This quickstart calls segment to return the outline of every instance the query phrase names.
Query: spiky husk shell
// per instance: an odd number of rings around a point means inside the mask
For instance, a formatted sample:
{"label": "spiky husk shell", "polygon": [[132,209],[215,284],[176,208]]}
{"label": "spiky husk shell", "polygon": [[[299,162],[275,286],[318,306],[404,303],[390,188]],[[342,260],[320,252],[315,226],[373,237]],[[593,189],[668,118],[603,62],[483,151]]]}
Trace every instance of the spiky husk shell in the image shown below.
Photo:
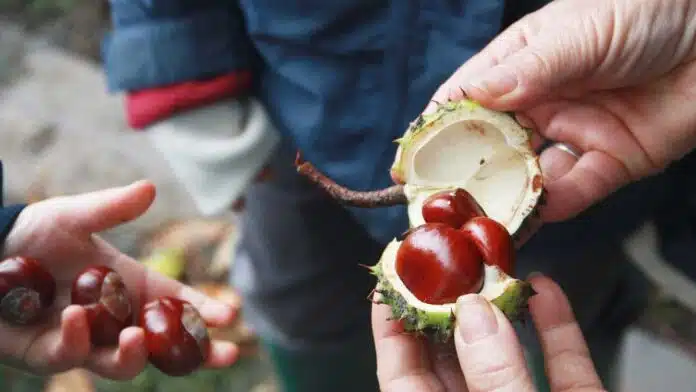
{"label": "spiky husk shell", "polygon": [[488,215],[502,224],[514,235],[524,226],[535,226],[525,221],[530,217],[534,220],[543,190],[543,178],[537,156],[531,144],[531,131],[519,125],[510,114],[487,109],[472,101],[466,99],[440,104],[433,113],[422,116],[411,124],[400,139],[391,170],[392,177],[399,183],[404,184],[405,192],[409,200],[409,221],[413,227],[423,223],[419,205],[428,195],[442,190],[460,188],[466,189],[481,205]]}
{"label": "spiky husk shell", "polygon": [[[436,305],[424,304],[413,296],[403,284],[396,273],[392,260],[400,244],[400,241],[393,241],[387,247],[380,261],[374,266],[370,268],[371,273],[377,278],[378,282],[374,292],[372,300],[376,303],[389,305],[392,312],[392,319],[400,321],[405,332],[421,335],[432,341],[441,342],[447,342],[452,337],[457,317],[467,317],[456,313],[455,304]],[[501,310],[504,315],[511,321],[525,321],[528,299],[535,293],[528,282],[510,277],[497,267],[493,266],[485,266],[485,284],[480,294]]]}
{"label": "spiky husk shell", "polygon": [[[409,203],[409,220],[413,228],[424,223],[420,214],[420,203],[430,194],[448,189],[463,188],[470,192],[484,208],[489,217],[501,223],[508,229],[517,249],[542,226],[538,208],[543,204],[544,190],[539,160],[531,145],[531,131],[520,126],[509,113],[498,112],[487,109],[468,99],[440,104],[432,114],[419,116],[398,141],[399,145],[391,171],[394,183],[403,184]],[[519,198],[514,200],[517,205],[502,204],[486,198],[486,191],[493,197],[497,196],[484,186],[478,189],[471,189],[481,184],[469,182],[467,177],[457,184],[457,179],[438,182],[420,178],[415,166],[421,148],[434,139],[439,131],[458,132],[472,132],[471,146],[465,143],[450,151],[451,156],[438,150],[425,158],[442,159],[445,165],[452,165],[450,158],[460,159],[462,154],[470,154],[469,162],[475,159],[480,166],[471,170],[481,170],[484,164],[503,157],[511,162],[516,159],[514,169],[499,164],[499,170],[518,170],[524,178],[519,178],[516,172],[507,175],[517,187],[510,189],[519,193]],[[391,307],[393,319],[400,319],[405,331],[426,336],[436,341],[446,341],[451,337],[455,323],[455,303],[436,307],[422,303],[410,294],[393,270],[395,259],[394,247],[398,247],[399,241],[394,241],[385,250],[379,262],[371,270],[378,280],[374,299]],[[486,281],[481,294],[497,307],[512,321],[523,319],[526,313],[528,299],[534,294],[530,284],[505,274],[496,267],[486,266]],[[442,172],[440,178],[459,174],[446,167]],[[486,144],[488,140],[501,146],[498,150]],[[502,172],[491,172],[491,177]]]}

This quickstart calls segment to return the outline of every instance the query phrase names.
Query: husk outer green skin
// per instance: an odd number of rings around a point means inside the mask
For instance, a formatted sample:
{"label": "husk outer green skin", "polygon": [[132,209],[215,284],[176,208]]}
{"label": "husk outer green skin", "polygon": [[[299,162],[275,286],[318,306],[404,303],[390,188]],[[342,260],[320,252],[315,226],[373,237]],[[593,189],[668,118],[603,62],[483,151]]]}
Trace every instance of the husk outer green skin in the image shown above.
{"label": "husk outer green skin", "polygon": [[[371,273],[378,278],[378,283],[375,292],[379,294],[379,298],[376,303],[389,305],[392,313],[391,320],[400,320],[405,332],[426,337],[428,341],[444,343],[449,342],[453,336],[456,325],[456,318],[453,312],[430,312],[422,310],[408,303],[383,275],[380,263],[370,268]],[[489,301],[499,309],[511,322],[520,321],[525,322],[528,314],[528,300],[536,294],[529,282],[515,279],[501,295]]]}

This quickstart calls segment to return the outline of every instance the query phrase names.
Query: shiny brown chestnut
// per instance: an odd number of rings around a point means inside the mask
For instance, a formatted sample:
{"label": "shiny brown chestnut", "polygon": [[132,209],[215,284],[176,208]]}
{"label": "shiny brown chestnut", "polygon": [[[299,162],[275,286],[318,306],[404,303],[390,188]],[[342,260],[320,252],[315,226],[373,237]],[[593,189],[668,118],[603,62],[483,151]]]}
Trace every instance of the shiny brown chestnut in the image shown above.
{"label": "shiny brown chestnut", "polygon": [[505,273],[512,276],[514,271],[515,263],[515,251],[513,241],[511,236],[507,229],[500,223],[490,218],[484,217],[474,217],[463,225],[460,230],[463,233],[475,244],[483,256],[486,264],[498,266]]}
{"label": "shiny brown chestnut", "polygon": [[478,292],[482,288],[484,277],[484,263],[483,256],[472,241],[460,231],[443,223],[426,223],[411,230],[402,243],[397,252],[396,267],[397,273],[404,284],[419,300],[429,304],[440,304],[453,303],[461,295]]}
{"label": "shiny brown chestnut", "polygon": [[443,223],[455,228],[459,228],[470,219],[480,216],[486,216],[483,209],[470,193],[460,187],[453,191],[446,191],[434,193],[425,200],[422,207],[422,212],[423,218],[426,223]]}
{"label": "shiny brown chestnut", "polygon": [[150,363],[164,373],[170,376],[183,376],[191,373],[201,366],[208,358],[210,351],[210,340],[204,320],[196,309],[188,302],[172,297],[163,297],[145,304],[140,312],[139,325],[145,330],[145,340]]}
{"label": "shiny brown chestnut", "polygon": [[39,321],[46,310],[53,305],[56,295],[56,283],[54,277],[34,258],[19,256],[14,256],[3,260],[0,264],[0,319],[12,325],[30,325]]}
{"label": "shiny brown chestnut", "polygon": [[121,276],[111,268],[104,266],[89,266],[78,274],[73,283],[71,293],[71,304],[81,305],[86,311],[89,325],[92,344],[96,346],[106,346],[118,344],[120,332],[132,324],[133,320],[133,313],[129,293]]}

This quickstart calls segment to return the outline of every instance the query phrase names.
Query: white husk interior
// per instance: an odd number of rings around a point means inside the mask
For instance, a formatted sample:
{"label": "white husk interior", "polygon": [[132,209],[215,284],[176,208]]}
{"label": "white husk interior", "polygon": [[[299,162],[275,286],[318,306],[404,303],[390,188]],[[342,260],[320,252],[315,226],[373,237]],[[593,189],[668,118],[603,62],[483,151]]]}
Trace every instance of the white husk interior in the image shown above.
{"label": "white husk interior", "polygon": [[541,192],[541,187],[535,189],[532,178],[541,174],[537,159],[531,148],[527,131],[505,114],[490,111],[473,103],[456,111],[446,112],[416,134],[404,139],[398,150],[395,165],[402,174],[409,203],[408,211],[410,222],[413,227],[424,223],[421,213],[422,202],[431,194],[447,189],[462,188],[468,191],[479,203],[489,217],[503,224],[511,234],[515,233],[534,207]]}
{"label": "white husk interior", "polygon": [[[424,303],[416,298],[405,286],[399,277],[396,271],[396,257],[401,241],[393,240],[387,246],[382,254],[381,263],[383,277],[390,282],[394,290],[398,291],[410,305],[424,311],[435,312],[450,312],[454,313],[455,304],[436,305]],[[494,299],[503,294],[508,284],[512,283],[508,276],[505,275],[498,267],[486,265],[484,269],[485,273],[483,289],[478,293],[490,300]]]}

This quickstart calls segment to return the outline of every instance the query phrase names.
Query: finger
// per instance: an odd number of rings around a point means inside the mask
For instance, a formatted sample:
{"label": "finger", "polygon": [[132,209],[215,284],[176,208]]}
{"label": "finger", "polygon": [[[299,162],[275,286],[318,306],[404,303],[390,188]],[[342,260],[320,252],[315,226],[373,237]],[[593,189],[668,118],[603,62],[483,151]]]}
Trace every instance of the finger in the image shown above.
{"label": "finger", "polygon": [[[150,288],[149,292],[151,296],[161,297],[162,295],[156,293],[173,291],[176,293],[174,296],[189,302],[198,310],[208,326],[213,327],[224,327],[230,325],[236,318],[239,310],[231,304],[214,299],[189,286],[184,285],[158,274],[159,275],[150,279]],[[157,274],[153,271],[152,274]]]}
{"label": "finger", "polygon": [[599,95],[595,94],[587,97],[585,101],[577,100],[562,101],[541,105],[524,113],[533,119],[540,133],[546,138],[555,142],[562,142],[575,146],[582,151],[602,151],[617,159],[633,180],[637,180],[654,169],[654,163],[626,124],[610,110],[603,105],[597,103],[603,98]]}
{"label": "finger", "polygon": [[464,296],[459,299],[457,305],[457,327],[455,333],[455,342],[461,368],[466,379],[469,390],[473,392],[502,392],[507,391],[522,392],[535,390],[528,370],[522,349],[512,326],[502,313],[495,306],[491,306],[483,297],[474,294]]}
{"label": "finger", "polygon": [[118,272],[129,287],[133,287],[134,292],[139,294],[137,300],[141,305],[161,297],[175,297],[191,303],[199,312],[209,327],[224,327],[229,325],[236,319],[238,312],[237,306],[214,299],[189,286],[147,268],[140,263],[122,253],[100,238],[95,238],[94,242],[100,255],[98,259]]}
{"label": "finger", "polygon": [[91,347],[89,327],[85,310],[81,307],[76,305],[69,305],[61,314],[60,327],[51,330],[39,336],[28,348],[24,360],[34,368],[49,369],[54,372],[64,371],[81,365],[89,353]]}
{"label": "finger", "polygon": [[240,351],[237,345],[229,341],[216,340],[211,342],[211,347],[210,354],[205,365],[208,368],[222,368],[230,366],[236,362],[239,357]]}
{"label": "finger", "polygon": [[[559,34],[554,31],[542,31],[542,27],[548,29],[547,19],[551,13],[549,9],[532,14],[516,23],[516,29],[521,32],[527,45],[506,57],[496,65],[478,75],[476,79],[469,80],[465,90],[472,98],[493,109],[509,111],[518,110],[533,106],[553,95],[574,96],[578,94],[579,90],[588,91],[589,86],[574,82],[592,70],[591,65],[598,61],[596,45],[590,45],[587,40],[577,34]],[[559,14],[566,14],[573,12],[570,6]],[[576,26],[576,30],[582,31],[589,26]]]}
{"label": "finger", "polygon": [[486,71],[502,61],[509,56],[525,47],[527,43],[527,31],[525,31],[522,24],[514,24],[505,31],[496,37],[478,53],[473,56],[461,66],[439,87],[426,107],[424,113],[431,113],[435,108],[437,102],[445,102],[448,100],[456,100],[464,98],[465,90],[468,86],[470,80]]}
{"label": "finger", "polygon": [[99,348],[94,350],[86,362],[85,367],[91,371],[103,377],[116,380],[126,380],[131,379],[139,374],[146,365],[148,355],[145,346],[143,330],[137,327],[129,327],[120,332],[118,347],[112,348]]}
{"label": "finger", "polygon": [[430,363],[427,350],[423,341],[415,337],[404,334],[400,322],[388,320],[392,315],[388,305],[374,304],[372,308],[372,324],[377,360],[377,373],[381,391],[386,392],[437,392],[444,391],[444,387],[433,372]]}
{"label": "finger", "polygon": [[[547,204],[541,208],[542,219],[547,222],[562,221],[573,217],[606,197],[629,182],[625,169],[618,161],[607,154],[597,151],[585,152],[579,161],[565,174],[548,184],[545,188],[547,192]],[[549,163],[543,162],[541,167]]]}
{"label": "finger", "polygon": [[560,178],[572,170],[573,166],[578,162],[579,158],[568,152],[552,144],[541,152],[539,159],[542,170],[542,174],[544,178],[544,183],[550,183]]}
{"label": "finger", "polygon": [[547,203],[541,210],[543,221],[557,221],[571,218],[626,184],[641,177],[647,169],[653,166],[650,159],[630,131],[612,114],[592,104],[578,101],[563,101],[552,104],[545,104],[524,113],[532,119],[540,133],[547,139],[572,145],[585,152],[577,162],[573,163],[570,155],[554,149],[541,153],[540,163],[545,179],[547,194]]}
{"label": "finger", "polygon": [[529,279],[538,294],[530,300],[530,309],[544,354],[548,378],[552,391],[598,391],[603,390],[601,382],[596,372],[587,346],[579,326],[574,316],[567,298],[558,285],[548,278],[539,276]]}
{"label": "finger", "polygon": [[156,191],[154,185],[148,181],[139,181],[124,187],[118,187],[72,196],[67,196],[60,199],[59,208],[59,219],[72,225],[82,232],[91,234],[104,231],[137,218],[147,210],[154,200]]}
{"label": "finger", "polygon": [[444,386],[446,391],[466,392],[465,386],[466,382],[459,363],[455,346],[452,342],[447,343],[435,343],[429,344],[429,356],[433,371]]}

